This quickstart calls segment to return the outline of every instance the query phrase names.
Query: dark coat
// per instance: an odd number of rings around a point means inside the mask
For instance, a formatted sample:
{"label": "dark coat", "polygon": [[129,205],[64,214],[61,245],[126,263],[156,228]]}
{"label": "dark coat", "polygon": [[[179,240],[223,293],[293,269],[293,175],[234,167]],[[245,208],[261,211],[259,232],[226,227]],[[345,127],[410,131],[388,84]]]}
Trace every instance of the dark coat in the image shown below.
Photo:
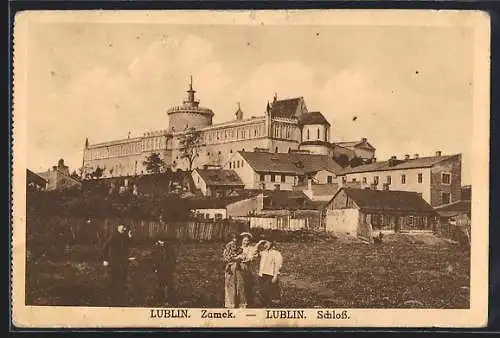
{"label": "dark coat", "polygon": [[110,262],[110,264],[124,264],[128,262],[131,238],[129,237],[127,232],[121,233],[115,231],[105,243],[102,249],[103,260],[106,260]]}
{"label": "dark coat", "polygon": [[176,263],[176,254],[173,245],[165,243],[164,245],[155,244],[154,249],[152,254],[153,256],[153,268],[158,274],[163,275],[167,275],[173,273],[175,269]]}

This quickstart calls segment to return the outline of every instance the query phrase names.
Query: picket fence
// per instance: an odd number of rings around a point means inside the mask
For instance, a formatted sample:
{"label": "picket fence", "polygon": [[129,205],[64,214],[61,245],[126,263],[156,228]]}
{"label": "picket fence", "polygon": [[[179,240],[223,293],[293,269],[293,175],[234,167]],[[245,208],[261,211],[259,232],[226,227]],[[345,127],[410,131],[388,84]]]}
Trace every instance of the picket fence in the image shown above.
{"label": "picket fence", "polygon": [[230,238],[233,232],[238,232],[249,231],[249,222],[240,220],[222,221],[204,221],[162,222],[146,220],[120,219],[101,219],[89,220],[78,218],[53,217],[49,219],[28,219],[29,236],[37,238],[50,236],[53,241],[60,241],[76,243],[88,243],[99,244],[109,237],[118,224],[123,224],[129,227],[132,231],[134,238],[138,241],[145,241],[159,239],[169,239],[181,241],[224,241]]}
{"label": "picket fence", "polygon": [[248,217],[249,223],[251,229],[256,228],[268,230],[294,231],[295,231],[307,228],[307,219],[298,219],[287,217]]}

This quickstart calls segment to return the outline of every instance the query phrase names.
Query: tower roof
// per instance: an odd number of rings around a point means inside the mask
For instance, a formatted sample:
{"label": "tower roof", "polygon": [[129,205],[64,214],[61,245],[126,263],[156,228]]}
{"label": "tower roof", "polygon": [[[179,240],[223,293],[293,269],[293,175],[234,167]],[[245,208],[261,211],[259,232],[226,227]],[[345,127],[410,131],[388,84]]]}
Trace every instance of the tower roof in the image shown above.
{"label": "tower roof", "polygon": [[182,113],[193,113],[206,115],[213,116],[214,114],[211,109],[199,106],[199,101],[195,99],[196,90],[193,89],[193,80],[191,75],[190,81],[187,92],[188,94],[186,100],[184,100],[182,105],[174,106],[167,110],[167,114]]}

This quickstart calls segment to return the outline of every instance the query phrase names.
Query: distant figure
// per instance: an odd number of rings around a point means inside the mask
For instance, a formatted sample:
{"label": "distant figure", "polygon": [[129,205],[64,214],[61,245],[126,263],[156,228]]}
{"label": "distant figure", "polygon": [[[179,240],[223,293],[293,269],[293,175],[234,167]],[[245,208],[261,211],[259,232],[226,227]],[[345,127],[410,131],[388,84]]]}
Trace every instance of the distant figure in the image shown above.
{"label": "distant figure", "polygon": [[133,194],[134,196],[138,196],[139,192],[138,191],[138,187],[135,183],[133,186]]}
{"label": "distant figure", "polygon": [[381,245],[383,241],[383,233],[381,232],[379,232],[378,236],[374,237],[373,236],[374,244],[377,245]]}
{"label": "distant figure", "polygon": [[124,225],[120,224],[106,242],[102,249],[104,266],[110,266],[110,288],[113,300],[118,305],[125,304],[127,291],[127,284],[129,261],[134,258],[129,258],[130,247],[132,236],[131,231]]}
{"label": "distant figure", "polygon": [[154,246],[153,255],[153,267],[157,280],[157,285],[156,290],[159,301],[163,303],[167,303],[174,306],[177,305],[177,300],[175,286],[174,273],[176,265],[176,254],[172,243],[169,243],[161,240],[157,240]]}

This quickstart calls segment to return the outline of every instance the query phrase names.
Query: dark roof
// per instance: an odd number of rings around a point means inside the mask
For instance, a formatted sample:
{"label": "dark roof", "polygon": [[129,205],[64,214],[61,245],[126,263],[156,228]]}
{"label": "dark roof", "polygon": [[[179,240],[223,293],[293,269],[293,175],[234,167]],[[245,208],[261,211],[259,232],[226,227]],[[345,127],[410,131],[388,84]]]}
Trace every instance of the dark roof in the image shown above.
{"label": "dark roof", "polygon": [[461,200],[448,204],[436,207],[433,209],[437,212],[442,216],[448,217],[464,213],[469,214],[471,213],[471,201],[469,200]]}
{"label": "dark roof", "polygon": [[301,125],[320,124],[324,125],[325,124],[329,126],[330,126],[330,124],[327,120],[322,114],[321,112],[307,112],[309,113],[305,113],[300,116],[299,122]]}
{"label": "dark roof", "polygon": [[275,117],[296,118],[297,116],[295,115],[300,104],[303,99],[301,96],[296,98],[278,100],[273,102],[271,108],[271,116]]}
{"label": "dark roof", "polygon": [[43,177],[35,173],[28,169],[27,170],[27,183],[28,183],[32,182],[42,186],[43,185],[45,185],[47,181],[46,178]]}
{"label": "dark roof", "polygon": [[364,211],[409,212],[431,214],[435,214],[434,209],[423,199],[419,193],[403,191],[379,190],[351,188],[341,188],[333,198],[334,199],[340,191],[344,190],[349,197],[354,201],[359,208]]}
{"label": "dark roof", "polygon": [[189,208],[190,209],[224,209],[229,204],[248,199],[253,197],[259,194],[261,192],[254,192],[250,193],[243,193],[238,196],[228,197],[197,197],[199,196],[184,199],[184,201]]}
{"label": "dark roof", "polygon": [[244,184],[236,173],[236,172],[232,170],[214,169],[195,169],[208,186],[244,186]]}
{"label": "dark roof", "polygon": [[284,173],[302,175],[310,173],[314,173],[321,170],[327,170],[333,172],[337,175],[343,173],[343,168],[327,155],[321,155],[302,153],[281,153],[259,152],[250,152],[238,151],[241,155],[256,172],[265,172]]}
{"label": "dark roof", "polygon": [[389,166],[390,161],[384,161],[358,166],[345,171],[347,174],[352,173],[370,172],[375,171],[396,170],[401,169],[424,168],[431,167],[440,162],[446,160],[453,158],[455,156],[460,156],[460,154],[455,155],[423,157],[406,160],[396,160],[398,161],[395,165]]}
{"label": "dark roof", "polygon": [[263,192],[264,196],[263,207],[264,210],[274,210],[278,209],[295,210],[312,210],[317,208],[317,204],[312,201],[301,191],[294,191],[276,190],[274,191],[267,191]]}

